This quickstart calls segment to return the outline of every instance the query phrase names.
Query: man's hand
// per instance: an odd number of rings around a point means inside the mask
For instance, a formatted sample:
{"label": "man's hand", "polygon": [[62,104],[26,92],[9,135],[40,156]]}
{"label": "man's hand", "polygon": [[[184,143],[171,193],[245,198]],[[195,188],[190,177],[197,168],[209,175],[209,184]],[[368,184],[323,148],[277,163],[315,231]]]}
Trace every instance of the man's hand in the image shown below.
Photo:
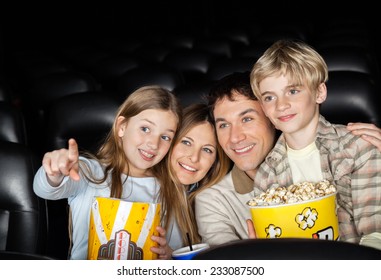
{"label": "man's hand", "polygon": [[251,219],[247,219],[246,221],[248,230],[248,235],[249,239],[255,239],[256,237],[256,235],[253,223]]}

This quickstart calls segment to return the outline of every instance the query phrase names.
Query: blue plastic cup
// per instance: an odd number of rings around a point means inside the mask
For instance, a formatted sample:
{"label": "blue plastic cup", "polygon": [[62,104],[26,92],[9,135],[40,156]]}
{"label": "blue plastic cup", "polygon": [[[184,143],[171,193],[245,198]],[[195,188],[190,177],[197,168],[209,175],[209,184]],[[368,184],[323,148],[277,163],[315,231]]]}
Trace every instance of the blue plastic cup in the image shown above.
{"label": "blue plastic cup", "polygon": [[173,251],[172,254],[172,259],[177,260],[190,260],[196,255],[200,252],[209,248],[209,245],[206,243],[202,243],[198,244],[192,245],[192,249],[194,249],[191,251],[189,246],[183,247]]}

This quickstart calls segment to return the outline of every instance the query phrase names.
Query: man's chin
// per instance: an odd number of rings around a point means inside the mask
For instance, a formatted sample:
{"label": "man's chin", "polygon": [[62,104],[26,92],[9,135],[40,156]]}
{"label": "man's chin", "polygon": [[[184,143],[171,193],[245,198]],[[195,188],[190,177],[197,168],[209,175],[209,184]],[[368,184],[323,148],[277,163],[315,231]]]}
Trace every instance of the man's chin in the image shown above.
{"label": "man's chin", "polygon": [[253,171],[258,167],[255,164],[246,162],[235,162],[236,167],[242,171],[247,172]]}

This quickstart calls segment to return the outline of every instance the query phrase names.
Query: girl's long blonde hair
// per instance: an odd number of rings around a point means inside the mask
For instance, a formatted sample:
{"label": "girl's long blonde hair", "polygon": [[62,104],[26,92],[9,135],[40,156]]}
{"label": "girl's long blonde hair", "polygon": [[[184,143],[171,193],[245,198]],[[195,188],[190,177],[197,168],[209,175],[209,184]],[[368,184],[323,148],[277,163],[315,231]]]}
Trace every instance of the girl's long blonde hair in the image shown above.
{"label": "girl's long blonde hair", "polygon": [[[111,176],[110,187],[110,197],[121,198],[123,191],[122,175],[124,170],[129,170],[129,165],[128,160],[124,152],[120,138],[118,135],[118,125],[117,121],[118,117],[123,116],[126,123],[131,118],[148,109],[168,110],[174,113],[178,120],[176,131],[178,131],[182,117],[182,108],[176,96],[171,92],[159,86],[145,86],[138,89],[129,95],[127,99],[122,103],[117,112],[112,128],[108,134],[103,144],[95,155],[87,153],[86,155],[99,161],[104,168],[104,176],[100,178],[94,178],[86,167],[81,164],[81,168],[86,168],[88,172],[82,172],[88,179],[97,184],[104,183],[109,176]],[[152,173],[157,179],[160,184],[159,200],[162,205],[161,208],[162,223],[164,228],[168,229],[168,222],[172,216],[176,216],[173,211],[178,211],[179,207],[175,204],[182,198],[177,192],[170,189],[171,185],[165,164],[166,160],[162,160],[151,168]],[[168,156],[167,154],[164,159]]]}

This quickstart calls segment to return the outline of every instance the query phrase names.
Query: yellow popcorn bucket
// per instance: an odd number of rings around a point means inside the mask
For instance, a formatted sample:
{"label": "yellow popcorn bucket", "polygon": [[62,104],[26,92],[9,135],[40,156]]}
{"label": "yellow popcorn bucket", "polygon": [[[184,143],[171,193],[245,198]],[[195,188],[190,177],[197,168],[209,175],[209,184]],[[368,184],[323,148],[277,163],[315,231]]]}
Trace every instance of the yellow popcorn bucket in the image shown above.
{"label": "yellow popcorn bucket", "polygon": [[339,230],[337,213],[336,208],[336,193],[335,193],[315,199],[289,204],[282,204],[267,206],[249,206],[257,238],[306,238],[332,240],[339,240]]}
{"label": "yellow popcorn bucket", "polygon": [[150,239],[152,235],[158,235],[156,228],[160,223],[160,204],[137,202],[130,202],[119,199],[111,198],[96,197],[92,205],[90,221],[88,245],[88,259],[93,260],[125,260],[129,259],[138,260],[148,260],[157,259],[157,254],[151,253],[150,248],[158,245]]}

